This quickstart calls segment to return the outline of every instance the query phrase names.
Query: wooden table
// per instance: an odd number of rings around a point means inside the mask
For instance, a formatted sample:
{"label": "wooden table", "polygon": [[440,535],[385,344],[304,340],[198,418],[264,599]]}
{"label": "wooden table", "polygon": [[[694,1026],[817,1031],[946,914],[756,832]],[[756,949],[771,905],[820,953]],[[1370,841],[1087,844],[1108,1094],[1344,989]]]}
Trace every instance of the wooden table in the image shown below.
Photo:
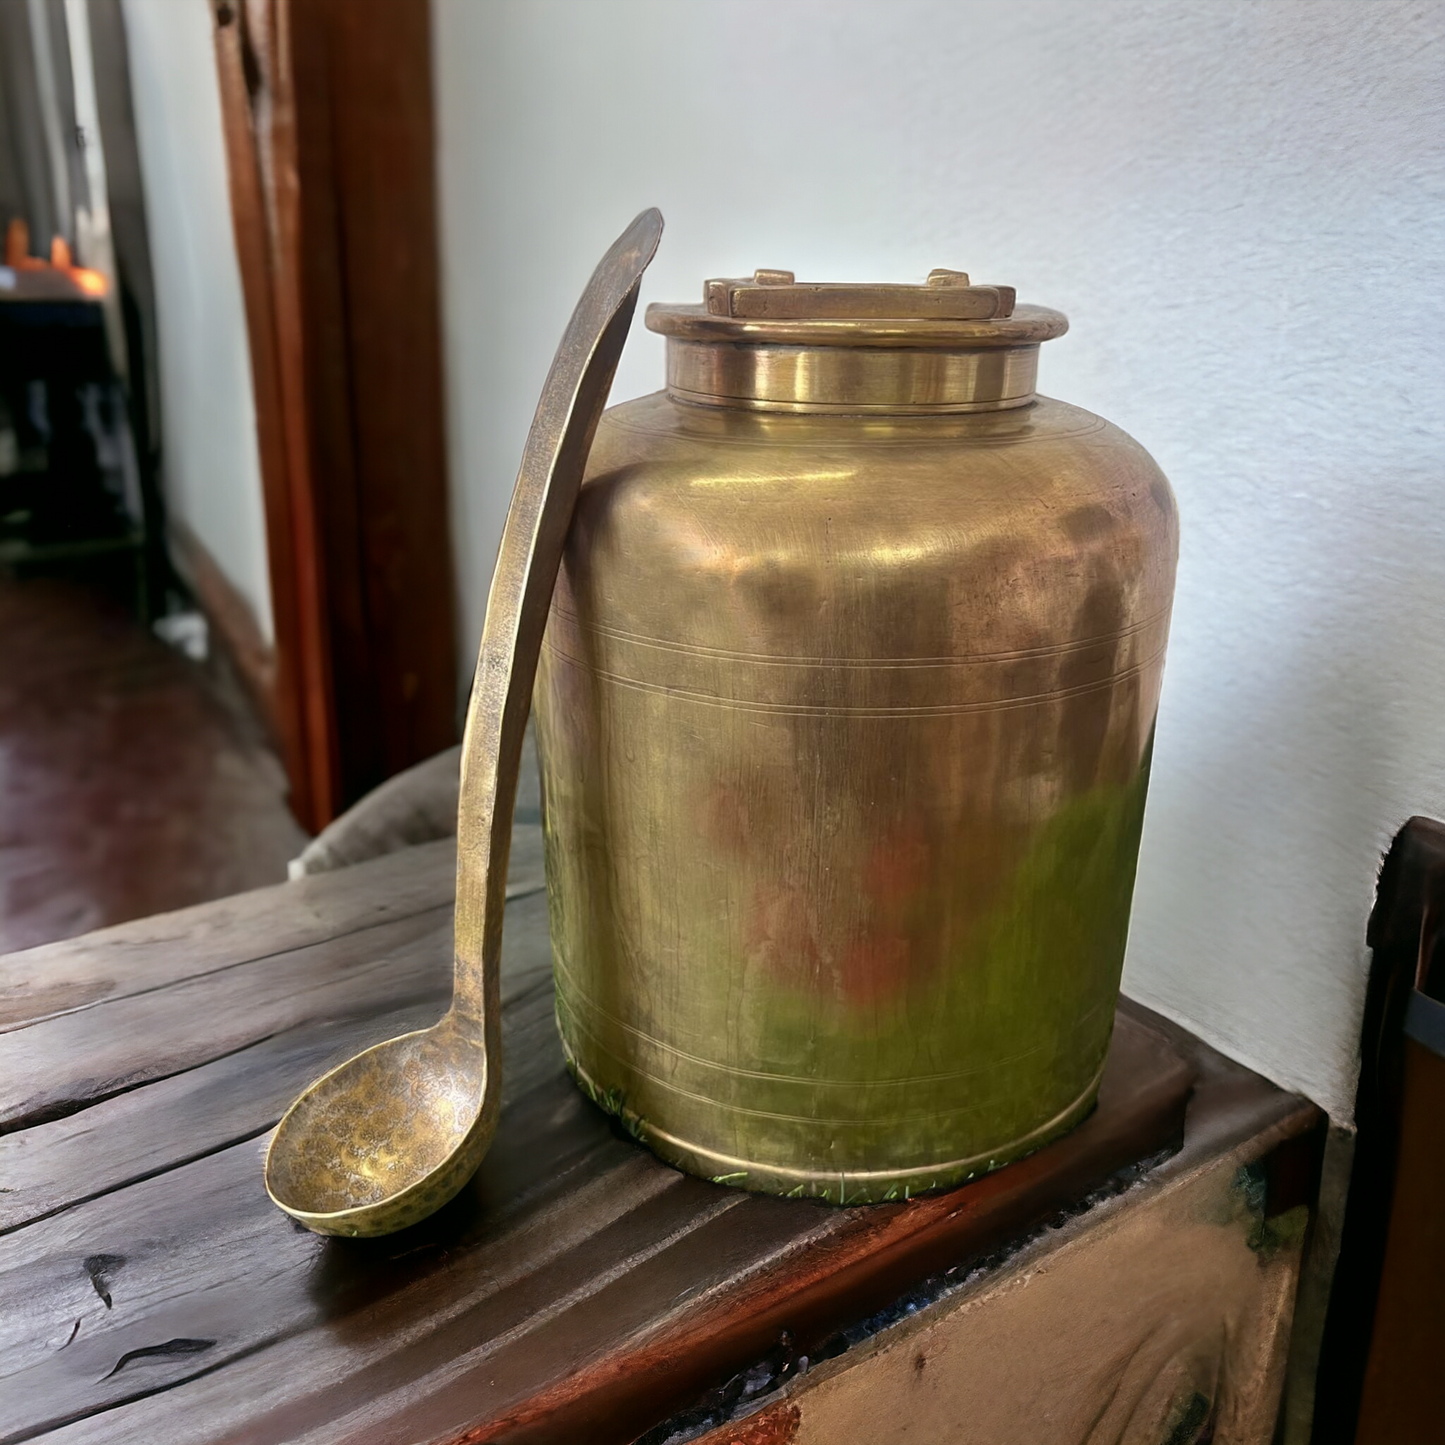
{"label": "wooden table", "polygon": [[[555,1033],[538,828],[520,824],[514,849],[505,955],[506,1098],[498,1139],[474,1183],[438,1216],[407,1233],[376,1241],[324,1240],[298,1229],[266,1200],[260,1164],[270,1128],[298,1089],[336,1059],[439,1015],[449,994],[453,846],[435,843],[343,870],[0,959],[0,1366],[0,1440],[310,1442],[650,1441],[805,1441],[855,1360],[875,1368],[898,1333],[954,1318],[984,1282],[1101,1231],[1110,1238],[1149,1200],[1190,1200],[1188,1181],[1254,1169],[1258,1195],[1219,1238],[1241,1241],[1308,1202],[1319,1114],[1133,1005],[1123,1004],[1098,1111],[1067,1139],[958,1191],[905,1204],[848,1209],[748,1195],[686,1177],[658,1163],[583,1099],[565,1075]],[[1286,1332],[1299,1244],[1274,1231],[1270,1303],[1247,1305],[1275,1320],[1271,1360]],[[1190,1286],[1211,1309],[1213,1284]],[[1081,1377],[1070,1399],[1097,1387]]]}

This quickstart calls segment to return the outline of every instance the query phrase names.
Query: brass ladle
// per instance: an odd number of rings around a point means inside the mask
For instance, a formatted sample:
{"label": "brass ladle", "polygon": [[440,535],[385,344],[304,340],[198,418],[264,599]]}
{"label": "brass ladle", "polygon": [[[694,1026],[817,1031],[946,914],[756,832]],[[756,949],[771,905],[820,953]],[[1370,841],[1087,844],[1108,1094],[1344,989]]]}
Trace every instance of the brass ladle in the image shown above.
{"label": "brass ladle", "polygon": [[635,309],[640,279],[660,240],[663,217],[653,208],[638,217],[600,261],[571,318],[541,393],[506,520],[491,586],[464,738],[459,812],[453,1003],[437,1025],[375,1045],[319,1078],[294,1102],[276,1129],[264,1165],[267,1191],[278,1206],[315,1232],[349,1236],[380,1236],[418,1222],[449,1201],[475,1172],[492,1140],[500,1111],[501,1049],[499,962],[511,830],[526,719],[552,590],[590,446]]}

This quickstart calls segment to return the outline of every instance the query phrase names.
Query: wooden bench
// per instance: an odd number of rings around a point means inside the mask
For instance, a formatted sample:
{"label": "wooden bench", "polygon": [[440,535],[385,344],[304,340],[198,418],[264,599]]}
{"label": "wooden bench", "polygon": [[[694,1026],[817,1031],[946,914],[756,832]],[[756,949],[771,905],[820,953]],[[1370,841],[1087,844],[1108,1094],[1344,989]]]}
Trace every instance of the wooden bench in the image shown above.
{"label": "wooden bench", "polygon": [[905,1204],[846,1209],[744,1194],[675,1173],[618,1131],[569,1082],[555,1033],[539,828],[517,827],[505,945],[506,1102],[497,1141],[474,1182],[438,1216],[406,1233],[375,1241],[325,1240],[300,1230],[267,1201],[260,1166],[270,1129],[296,1092],[332,1061],[439,1015],[449,997],[454,844],[438,841],[338,871],[0,959],[0,1441],[178,1442],[747,1441],[1116,1440],[1155,1416],[1177,1431],[1138,1438],[1192,1440],[1190,1410],[1220,1443],[1270,1438],[1322,1122],[1319,1113],[1126,1000],[1097,1111],[1076,1131],[1038,1154],[954,1192]]}

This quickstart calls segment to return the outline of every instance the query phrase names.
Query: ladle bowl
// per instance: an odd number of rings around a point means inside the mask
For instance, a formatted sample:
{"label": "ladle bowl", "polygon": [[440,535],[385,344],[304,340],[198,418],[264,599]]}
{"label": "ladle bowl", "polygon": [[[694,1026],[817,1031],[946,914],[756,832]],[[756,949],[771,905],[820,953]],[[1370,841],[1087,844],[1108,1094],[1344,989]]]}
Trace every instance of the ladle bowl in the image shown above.
{"label": "ladle bowl", "polygon": [[495,1131],[496,1117],[484,1117],[486,1059],[478,1070],[473,1056],[482,1052],[478,1043],[465,1044],[448,1014],[437,1026],[382,1042],[327,1073],[294,1103],[278,1126],[268,1157],[266,1183],[271,1196],[285,1211],[316,1232],[353,1236],[387,1234],[429,1214],[453,1197],[480,1164]]}

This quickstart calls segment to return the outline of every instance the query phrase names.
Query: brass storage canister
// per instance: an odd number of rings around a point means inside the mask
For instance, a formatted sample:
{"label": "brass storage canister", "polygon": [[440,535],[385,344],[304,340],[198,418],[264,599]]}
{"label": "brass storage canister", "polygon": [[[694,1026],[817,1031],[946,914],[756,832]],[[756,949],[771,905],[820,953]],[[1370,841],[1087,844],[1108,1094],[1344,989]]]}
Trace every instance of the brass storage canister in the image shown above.
{"label": "brass storage canister", "polygon": [[1071,1128],[1091,1109],[1109,1044],[1128,922],[1175,570],[1178,519],[1169,485],[1146,451],[1106,420],[1034,392],[1039,345],[1067,329],[1064,316],[942,271],[921,287],[801,285],[787,272],[760,272],[750,281],[709,281],[703,306],[651,306],[647,325],[668,337],[667,390],[608,410],[599,424],[552,608],[535,692],[559,1026],[578,1082],[662,1157],[691,1172],[751,1189],[851,1203],[902,1198],[1000,1166]]}

